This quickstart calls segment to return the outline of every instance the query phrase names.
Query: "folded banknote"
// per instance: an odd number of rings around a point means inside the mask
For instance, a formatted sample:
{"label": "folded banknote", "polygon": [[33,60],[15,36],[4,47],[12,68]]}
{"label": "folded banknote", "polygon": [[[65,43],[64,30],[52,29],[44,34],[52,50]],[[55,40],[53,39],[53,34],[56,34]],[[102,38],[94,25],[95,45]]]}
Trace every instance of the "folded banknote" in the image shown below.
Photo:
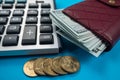
{"label": "folded banknote", "polygon": [[77,45],[86,51],[97,57],[105,50],[107,46],[106,46],[105,42],[104,42],[93,33],[89,30],[87,29],[83,26],[73,20],[63,13],[62,10],[53,10],[55,11],[51,11],[51,15],[50,15],[53,21],[53,24],[57,26],[58,28],[57,33],[73,43]]}

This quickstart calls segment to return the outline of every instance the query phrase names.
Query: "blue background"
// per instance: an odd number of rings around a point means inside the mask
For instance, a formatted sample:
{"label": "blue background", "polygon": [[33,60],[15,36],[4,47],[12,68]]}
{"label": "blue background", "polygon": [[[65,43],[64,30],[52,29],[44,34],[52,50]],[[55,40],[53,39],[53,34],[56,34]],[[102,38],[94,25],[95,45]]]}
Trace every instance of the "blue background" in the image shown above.
{"label": "blue background", "polygon": [[[73,44],[69,42],[64,39],[62,39],[64,45],[63,46],[63,51],[61,53],[53,55],[47,55],[31,56],[27,56],[9,57],[0,57],[0,80],[120,80],[120,41],[115,45],[111,51],[104,53],[99,57],[97,58],[84,51],[78,47]],[[65,55],[70,55],[76,57],[80,62],[80,64],[81,66],[79,71],[73,74],[64,75],[56,77],[41,76],[33,78],[27,77],[23,72],[23,66],[25,62],[31,59],[39,57],[50,57],[63,56]],[[65,8],[74,4],[78,2],[81,2],[81,0],[57,0],[55,1],[57,9]],[[19,51],[20,54],[21,53],[28,53],[24,51]],[[17,54],[19,52],[14,52]]]}

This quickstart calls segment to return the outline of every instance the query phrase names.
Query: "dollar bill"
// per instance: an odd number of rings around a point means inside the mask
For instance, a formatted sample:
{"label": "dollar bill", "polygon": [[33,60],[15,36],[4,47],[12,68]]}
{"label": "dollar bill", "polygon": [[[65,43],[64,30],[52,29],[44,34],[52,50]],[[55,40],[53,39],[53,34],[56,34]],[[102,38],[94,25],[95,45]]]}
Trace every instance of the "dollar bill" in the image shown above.
{"label": "dollar bill", "polygon": [[78,46],[80,47],[91,54],[97,57],[103,52],[106,48],[105,44],[99,44],[99,47],[93,48],[95,49],[90,50],[87,48],[82,44],[74,39],[75,38],[70,37],[60,30],[57,30],[57,33],[62,36],[66,39]]}
{"label": "dollar bill", "polygon": [[106,49],[106,47],[105,42],[104,44],[100,38],[99,38],[89,30],[87,29],[83,26],[73,20],[63,13],[62,10],[53,10],[55,11],[51,11],[51,15],[50,15],[54,23],[53,24],[57,26],[59,29],[57,32],[59,34],[70,41],[82,48],[92,54],[97,57]]}
{"label": "dollar bill", "polygon": [[[85,44],[84,45],[90,49],[91,49],[91,46],[95,44],[94,43],[98,41],[98,38],[95,38],[92,42],[88,42],[86,43],[83,42],[87,41],[85,40],[89,41],[93,39],[92,37],[97,37],[95,36],[89,31],[89,33],[87,35],[86,32],[82,32],[79,36],[81,37],[77,38],[78,41],[82,42],[83,44],[84,43]],[[71,34],[73,38],[74,37],[75,38],[74,34],[73,36],[72,34],[71,31],[67,30],[69,29],[63,29],[66,27],[62,24],[59,23],[61,22],[57,22],[58,20],[56,18],[56,21],[53,17],[52,19],[54,22],[55,23],[59,26],[58,27],[69,34],[70,32],[70,36]],[[65,27],[60,27],[63,26]],[[68,21],[68,20],[67,19],[67,21]]]}
{"label": "dollar bill", "polygon": [[[52,17],[56,19],[59,23],[65,26],[70,26],[68,27],[63,27],[66,29],[70,32],[77,38],[82,37],[83,31],[84,33],[85,34],[90,36],[91,32],[87,30],[83,27],[77,23],[73,22],[72,22],[70,18],[63,14],[62,13],[60,10],[58,15],[58,11],[57,14],[54,10],[53,12],[51,12]],[[53,14],[55,15],[52,15]]]}

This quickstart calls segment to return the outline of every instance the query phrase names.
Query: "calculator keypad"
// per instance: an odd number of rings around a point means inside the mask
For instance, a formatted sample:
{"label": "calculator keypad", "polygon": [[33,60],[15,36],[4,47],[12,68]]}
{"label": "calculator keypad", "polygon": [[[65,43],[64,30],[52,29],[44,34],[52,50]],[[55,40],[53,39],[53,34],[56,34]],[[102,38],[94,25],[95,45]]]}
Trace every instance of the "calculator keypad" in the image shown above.
{"label": "calculator keypad", "polygon": [[[19,50],[36,49],[45,50],[47,51],[43,51],[43,54],[48,52],[48,53],[52,51],[54,53],[58,53],[59,51],[59,43],[55,30],[55,26],[53,26],[52,21],[50,17],[50,12],[54,7],[51,3],[53,4],[53,0],[37,0],[36,3],[32,3],[32,0],[5,0],[5,2],[1,4],[0,11],[0,50],[1,48],[0,52],[3,48],[3,52],[5,50]],[[51,51],[48,50],[52,49],[51,50]]]}

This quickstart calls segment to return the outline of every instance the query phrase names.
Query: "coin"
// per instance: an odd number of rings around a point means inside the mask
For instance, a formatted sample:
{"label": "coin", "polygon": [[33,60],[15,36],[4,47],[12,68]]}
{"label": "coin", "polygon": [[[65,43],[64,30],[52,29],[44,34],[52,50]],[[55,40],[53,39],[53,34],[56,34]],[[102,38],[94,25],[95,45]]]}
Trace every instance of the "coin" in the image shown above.
{"label": "coin", "polygon": [[33,66],[35,59],[31,59],[33,60],[30,60],[24,64],[23,70],[26,75],[30,77],[34,77],[38,75],[34,72]]}
{"label": "coin", "polygon": [[43,63],[46,58],[39,58],[35,60],[34,65],[34,69],[35,73],[37,73],[39,75],[46,75],[43,70],[44,69],[43,64]]}
{"label": "coin", "polygon": [[53,71],[59,74],[67,74],[67,72],[66,72],[62,69],[61,69],[59,61],[60,61],[61,57],[55,57],[57,58],[53,58],[52,62],[52,66],[51,67]]}
{"label": "coin", "polygon": [[57,76],[58,74],[51,70],[53,69],[51,69],[52,63],[52,59],[51,58],[47,58],[47,60],[46,58],[43,64],[44,68],[43,71],[48,75],[53,76]]}
{"label": "coin", "polygon": [[72,73],[78,71],[80,66],[79,62],[74,58],[70,56],[65,56],[61,58],[60,61],[60,62],[62,69],[70,73]]}

